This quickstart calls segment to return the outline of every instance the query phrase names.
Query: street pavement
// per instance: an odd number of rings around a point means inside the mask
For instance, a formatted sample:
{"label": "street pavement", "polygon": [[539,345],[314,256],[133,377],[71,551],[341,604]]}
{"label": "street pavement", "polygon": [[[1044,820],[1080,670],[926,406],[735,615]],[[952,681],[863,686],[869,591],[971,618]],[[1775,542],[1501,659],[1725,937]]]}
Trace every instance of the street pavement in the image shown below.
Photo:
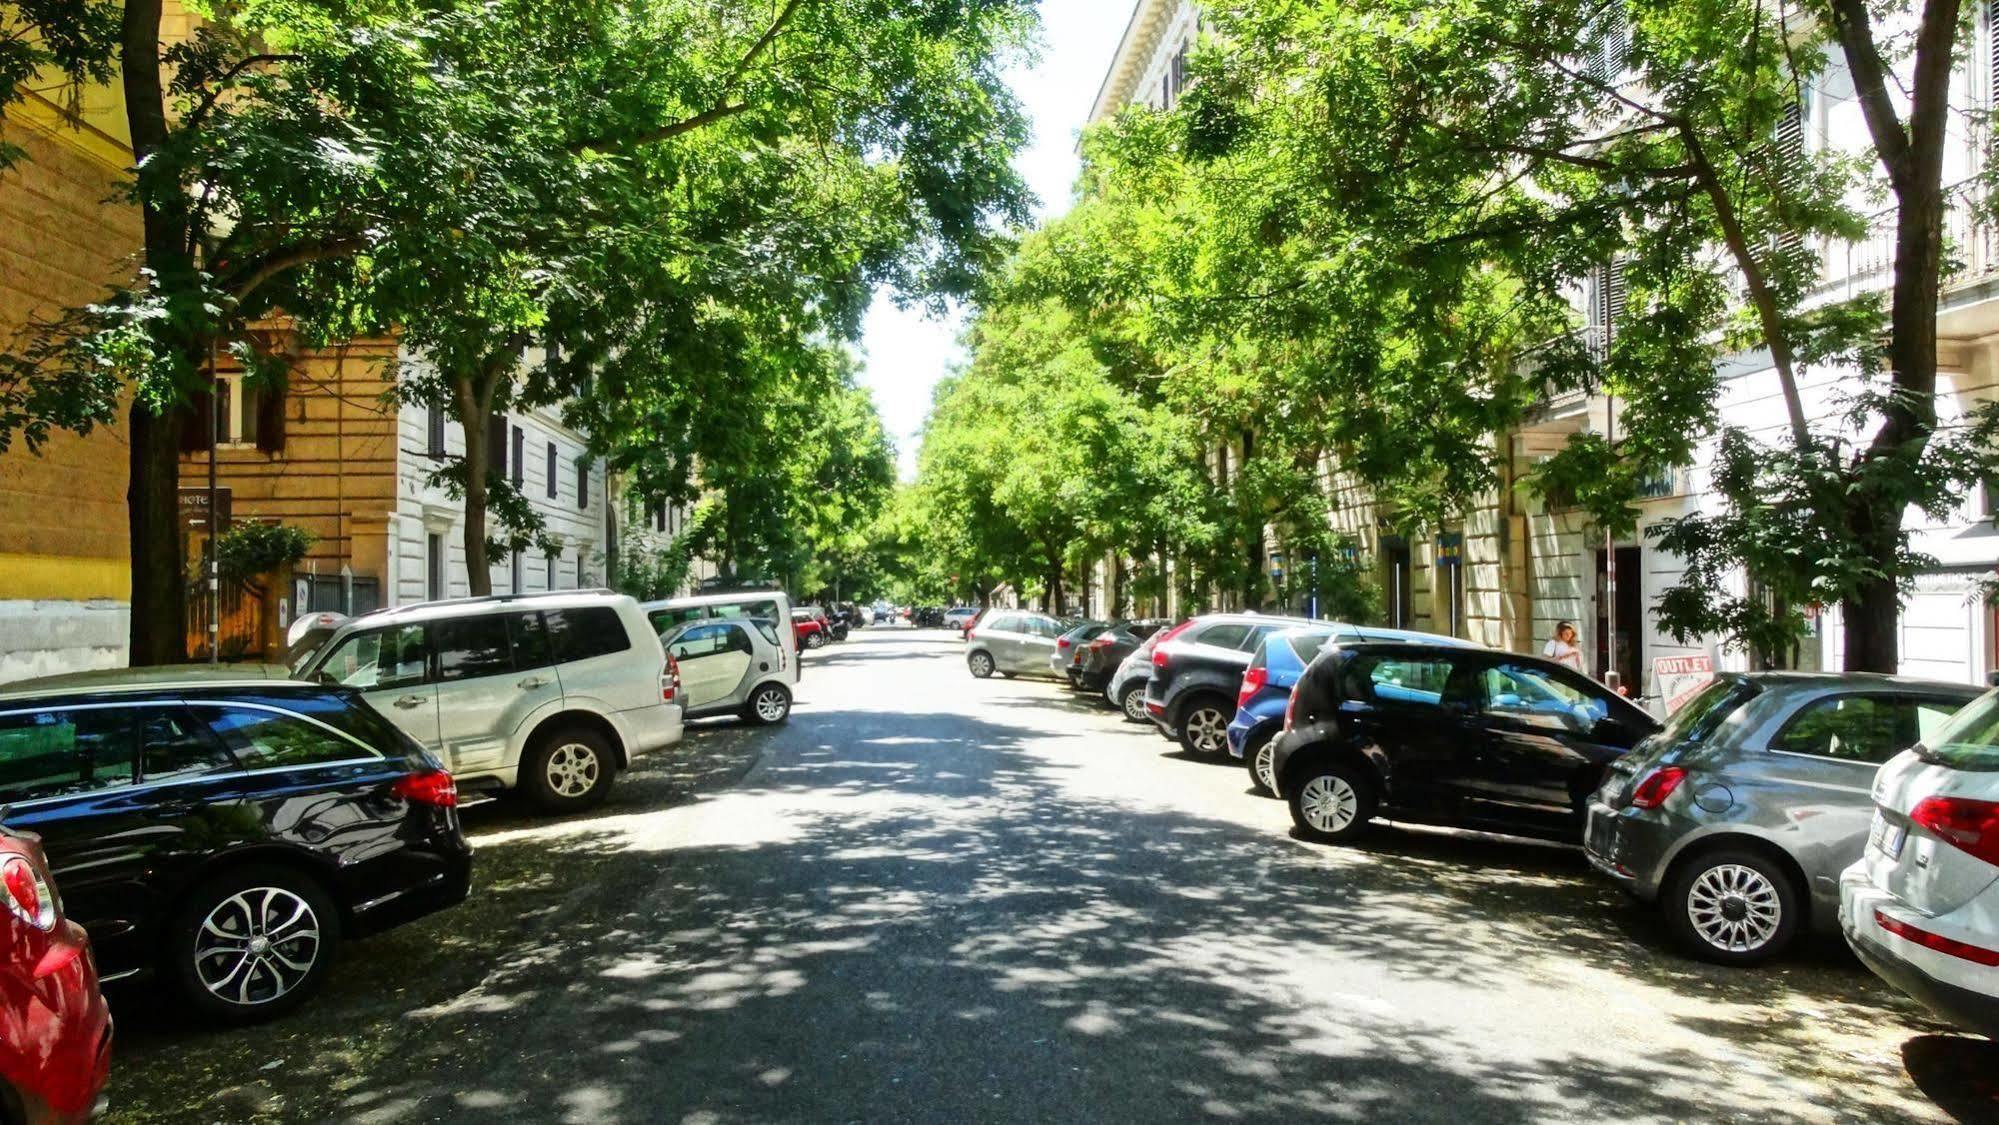
{"label": "street pavement", "polygon": [[119,994],[112,1120],[513,1121],[558,1122],[1261,1120],[1405,1121],[1976,1120],[1999,1118],[1999,1052],[1931,1021],[1826,941],[1763,970],[1730,972],[1674,955],[1656,918],[1593,877],[1577,851],[1472,834],[1386,828],[1343,850],[1293,841],[1283,805],[1251,795],[1241,768],[1186,759],[1156,734],[1047,681],[971,679],[953,633],[873,628],[806,657],[797,710],[782,729],[694,723],[684,744],[626,775],[611,802],[590,817],[547,821],[503,801],[466,811],[478,858],[472,899],[448,913],[348,947],[325,992],[295,1017],[249,1031],[189,1030],[144,991]]}

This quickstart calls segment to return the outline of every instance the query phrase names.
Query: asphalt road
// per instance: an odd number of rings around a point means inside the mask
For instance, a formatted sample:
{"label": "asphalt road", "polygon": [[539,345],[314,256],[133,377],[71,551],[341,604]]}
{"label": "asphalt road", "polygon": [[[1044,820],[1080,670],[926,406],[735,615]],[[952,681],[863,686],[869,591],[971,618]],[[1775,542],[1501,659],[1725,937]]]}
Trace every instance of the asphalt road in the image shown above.
{"label": "asphalt road", "polygon": [[1046,682],[970,679],[951,634],[872,629],[808,658],[798,709],[783,729],[700,723],[676,752],[643,763],[596,816],[539,820],[504,802],[467,810],[479,870],[471,901],[438,917],[350,947],[324,993],[294,1018],[246,1032],[190,1030],[140,992],[120,994],[113,1120],[666,1122],[1273,1119],[1511,1122],[1563,1120],[1982,1120],[1999,1118],[1999,1051],[1932,1022],[1827,943],[1761,971],[1722,971],[1678,958],[1654,919],[1593,877],[1576,851],[1474,835],[1386,828],[1356,848],[1328,849],[1293,841],[1282,805],[1250,795],[1240,769],[1184,759],[1155,734]]}

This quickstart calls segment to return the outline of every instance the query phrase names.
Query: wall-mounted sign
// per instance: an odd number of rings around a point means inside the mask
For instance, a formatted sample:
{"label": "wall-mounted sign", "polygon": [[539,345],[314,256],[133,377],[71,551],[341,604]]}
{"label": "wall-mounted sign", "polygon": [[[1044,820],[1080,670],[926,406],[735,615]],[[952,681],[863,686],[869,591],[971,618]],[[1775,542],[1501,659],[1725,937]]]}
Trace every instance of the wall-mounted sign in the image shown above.
{"label": "wall-mounted sign", "polygon": [[1668,468],[1642,478],[1637,483],[1637,491],[1640,499],[1649,500],[1664,499],[1682,495],[1686,490],[1684,483],[1685,474],[1677,468]]}
{"label": "wall-mounted sign", "polygon": [[1653,660],[1653,682],[1656,693],[1664,702],[1666,713],[1671,715],[1687,702],[1714,678],[1713,658],[1706,654],[1699,655],[1658,657]]}
{"label": "wall-mounted sign", "polygon": [[212,524],[219,532],[226,532],[231,525],[232,505],[232,493],[230,487],[219,487],[215,490],[216,518],[211,522],[209,510],[209,489],[203,487],[181,487],[178,491],[178,506],[181,525],[184,531],[197,530],[208,535]]}
{"label": "wall-mounted sign", "polygon": [[1460,532],[1440,532],[1436,539],[1436,565],[1448,567],[1457,567],[1462,565],[1464,549],[1464,535]]}

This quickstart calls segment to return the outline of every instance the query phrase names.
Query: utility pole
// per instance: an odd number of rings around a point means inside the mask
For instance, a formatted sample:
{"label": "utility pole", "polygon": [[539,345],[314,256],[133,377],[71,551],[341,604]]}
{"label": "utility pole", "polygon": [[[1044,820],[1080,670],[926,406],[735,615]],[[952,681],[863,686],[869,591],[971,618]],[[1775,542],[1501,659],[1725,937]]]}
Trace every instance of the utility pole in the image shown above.
{"label": "utility pole", "polygon": [[217,343],[212,334],[209,342],[208,371],[210,382],[208,399],[210,440],[207,470],[207,541],[209,663],[219,664],[219,575],[218,460],[221,431],[220,424]]}

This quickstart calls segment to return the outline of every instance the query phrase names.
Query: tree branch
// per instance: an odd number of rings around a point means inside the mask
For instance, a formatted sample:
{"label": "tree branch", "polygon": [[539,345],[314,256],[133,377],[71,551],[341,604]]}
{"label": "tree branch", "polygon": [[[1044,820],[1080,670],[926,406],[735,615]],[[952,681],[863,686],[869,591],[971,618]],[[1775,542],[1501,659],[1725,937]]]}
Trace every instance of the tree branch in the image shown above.
{"label": "tree branch", "polygon": [[1909,176],[1909,141],[1886,85],[1889,68],[1877,49],[1865,0],[1829,0],[1832,26],[1839,40],[1854,82],[1854,86],[1878,153],[1892,184],[1899,194]]}
{"label": "tree branch", "polygon": [[303,62],[303,56],[295,54],[275,54],[267,53],[247,56],[234,64],[214,80],[208,92],[183,121],[180,128],[186,130],[197,126],[214,107],[226,91],[243,72],[254,66],[282,62]]}
{"label": "tree branch", "polygon": [[292,247],[275,252],[242,275],[241,279],[225,283],[225,287],[239,304],[263,284],[292,269],[317,261],[330,260],[351,256],[366,248],[366,242],[357,238],[337,238],[322,242]]}
{"label": "tree branch", "polygon": [[716,104],[705,111],[631,136],[613,138],[601,136],[571,142],[568,147],[571,153],[608,146],[627,147],[658,143],[693,132],[744,112],[749,108],[748,103],[729,100],[744,76],[760,57],[770,49],[804,4],[806,0],[789,0],[766,29],[732,68]]}

